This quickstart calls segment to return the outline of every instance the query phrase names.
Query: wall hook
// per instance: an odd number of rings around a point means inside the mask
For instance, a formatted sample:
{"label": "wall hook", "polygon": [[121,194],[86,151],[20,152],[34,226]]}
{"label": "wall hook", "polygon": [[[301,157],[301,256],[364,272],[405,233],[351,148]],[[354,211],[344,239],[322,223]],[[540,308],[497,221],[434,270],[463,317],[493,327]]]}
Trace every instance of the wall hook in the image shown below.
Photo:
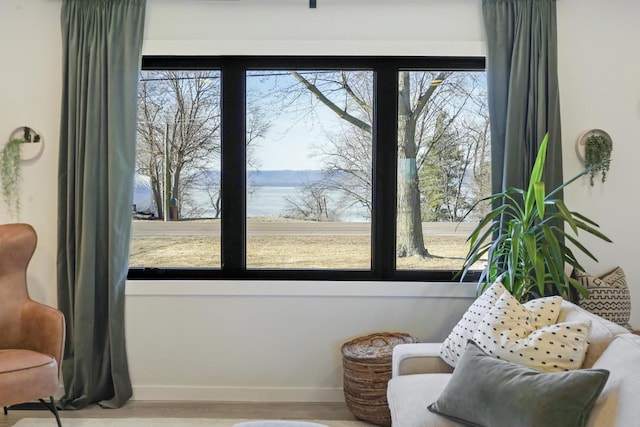
{"label": "wall hook", "polygon": [[[8,141],[17,139],[22,141],[21,148],[21,152],[20,156],[21,160],[33,160],[40,157],[44,148],[44,139],[41,132],[34,128],[29,126],[20,126],[12,131],[9,136]],[[1,142],[0,146],[2,146]]]}

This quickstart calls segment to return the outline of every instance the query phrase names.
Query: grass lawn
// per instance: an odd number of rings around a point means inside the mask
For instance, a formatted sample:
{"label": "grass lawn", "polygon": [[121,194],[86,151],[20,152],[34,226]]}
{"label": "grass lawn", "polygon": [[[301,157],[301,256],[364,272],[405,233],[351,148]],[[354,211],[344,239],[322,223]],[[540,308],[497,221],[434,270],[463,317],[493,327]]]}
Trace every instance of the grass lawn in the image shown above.
{"label": "grass lawn", "polygon": [[[264,235],[249,237],[247,241],[247,268],[306,268],[369,269],[371,249],[369,236],[319,235]],[[131,246],[130,267],[174,267],[197,268],[220,268],[220,236],[134,236]],[[461,268],[468,246],[465,236],[425,236],[425,245],[432,257],[423,259],[416,257],[399,258],[396,265],[400,269],[438,269],[453,270]]]}

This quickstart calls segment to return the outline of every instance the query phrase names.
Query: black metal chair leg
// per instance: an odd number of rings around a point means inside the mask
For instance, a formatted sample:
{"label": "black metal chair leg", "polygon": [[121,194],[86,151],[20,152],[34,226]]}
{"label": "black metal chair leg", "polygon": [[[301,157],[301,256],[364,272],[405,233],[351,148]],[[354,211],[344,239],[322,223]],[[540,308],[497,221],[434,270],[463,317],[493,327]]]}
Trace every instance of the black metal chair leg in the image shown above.
{"label": "black metal chair leg", "polygon": [[6,416],[8,413],[8,407],[4,407],[4,415]]}
{"label": "black metal chair leg", "polygon": [[38,400],[48,409],[52,412],[56,419],[58,427],[62,427],[61,421],[59,415],[53,396],[50,396],[50,402],[46,402],[45,400],[41,399]]}

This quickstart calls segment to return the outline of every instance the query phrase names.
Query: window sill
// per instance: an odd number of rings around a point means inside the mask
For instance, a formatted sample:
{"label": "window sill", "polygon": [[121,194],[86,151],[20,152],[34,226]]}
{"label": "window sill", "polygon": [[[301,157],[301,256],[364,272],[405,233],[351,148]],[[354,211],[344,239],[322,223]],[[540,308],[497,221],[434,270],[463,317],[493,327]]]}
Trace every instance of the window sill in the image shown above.
{"label": "window sill", "polygon": [[426,282],[410,282],[314,281],[217,280],[213,281],[203,280],[192,281],[186,280],[169,280],[163,281],[141,280],[127,281],[126,288],[126,296],[288,296],[311,297],[373,297],[446,298],[475,298],[476,283]]}

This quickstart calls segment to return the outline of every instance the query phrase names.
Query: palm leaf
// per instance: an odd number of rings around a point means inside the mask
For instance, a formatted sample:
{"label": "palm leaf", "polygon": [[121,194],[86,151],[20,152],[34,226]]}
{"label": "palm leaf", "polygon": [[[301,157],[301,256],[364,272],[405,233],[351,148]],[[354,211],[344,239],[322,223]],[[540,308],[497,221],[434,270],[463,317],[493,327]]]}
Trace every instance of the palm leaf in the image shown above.
{"label": "palm leaf", "polygon": [[583,245],[575,238],[569,234],[558,228],[554,228],[560,233],[583,253],[593,260],[597,262],[598,261],[596,257]]}

